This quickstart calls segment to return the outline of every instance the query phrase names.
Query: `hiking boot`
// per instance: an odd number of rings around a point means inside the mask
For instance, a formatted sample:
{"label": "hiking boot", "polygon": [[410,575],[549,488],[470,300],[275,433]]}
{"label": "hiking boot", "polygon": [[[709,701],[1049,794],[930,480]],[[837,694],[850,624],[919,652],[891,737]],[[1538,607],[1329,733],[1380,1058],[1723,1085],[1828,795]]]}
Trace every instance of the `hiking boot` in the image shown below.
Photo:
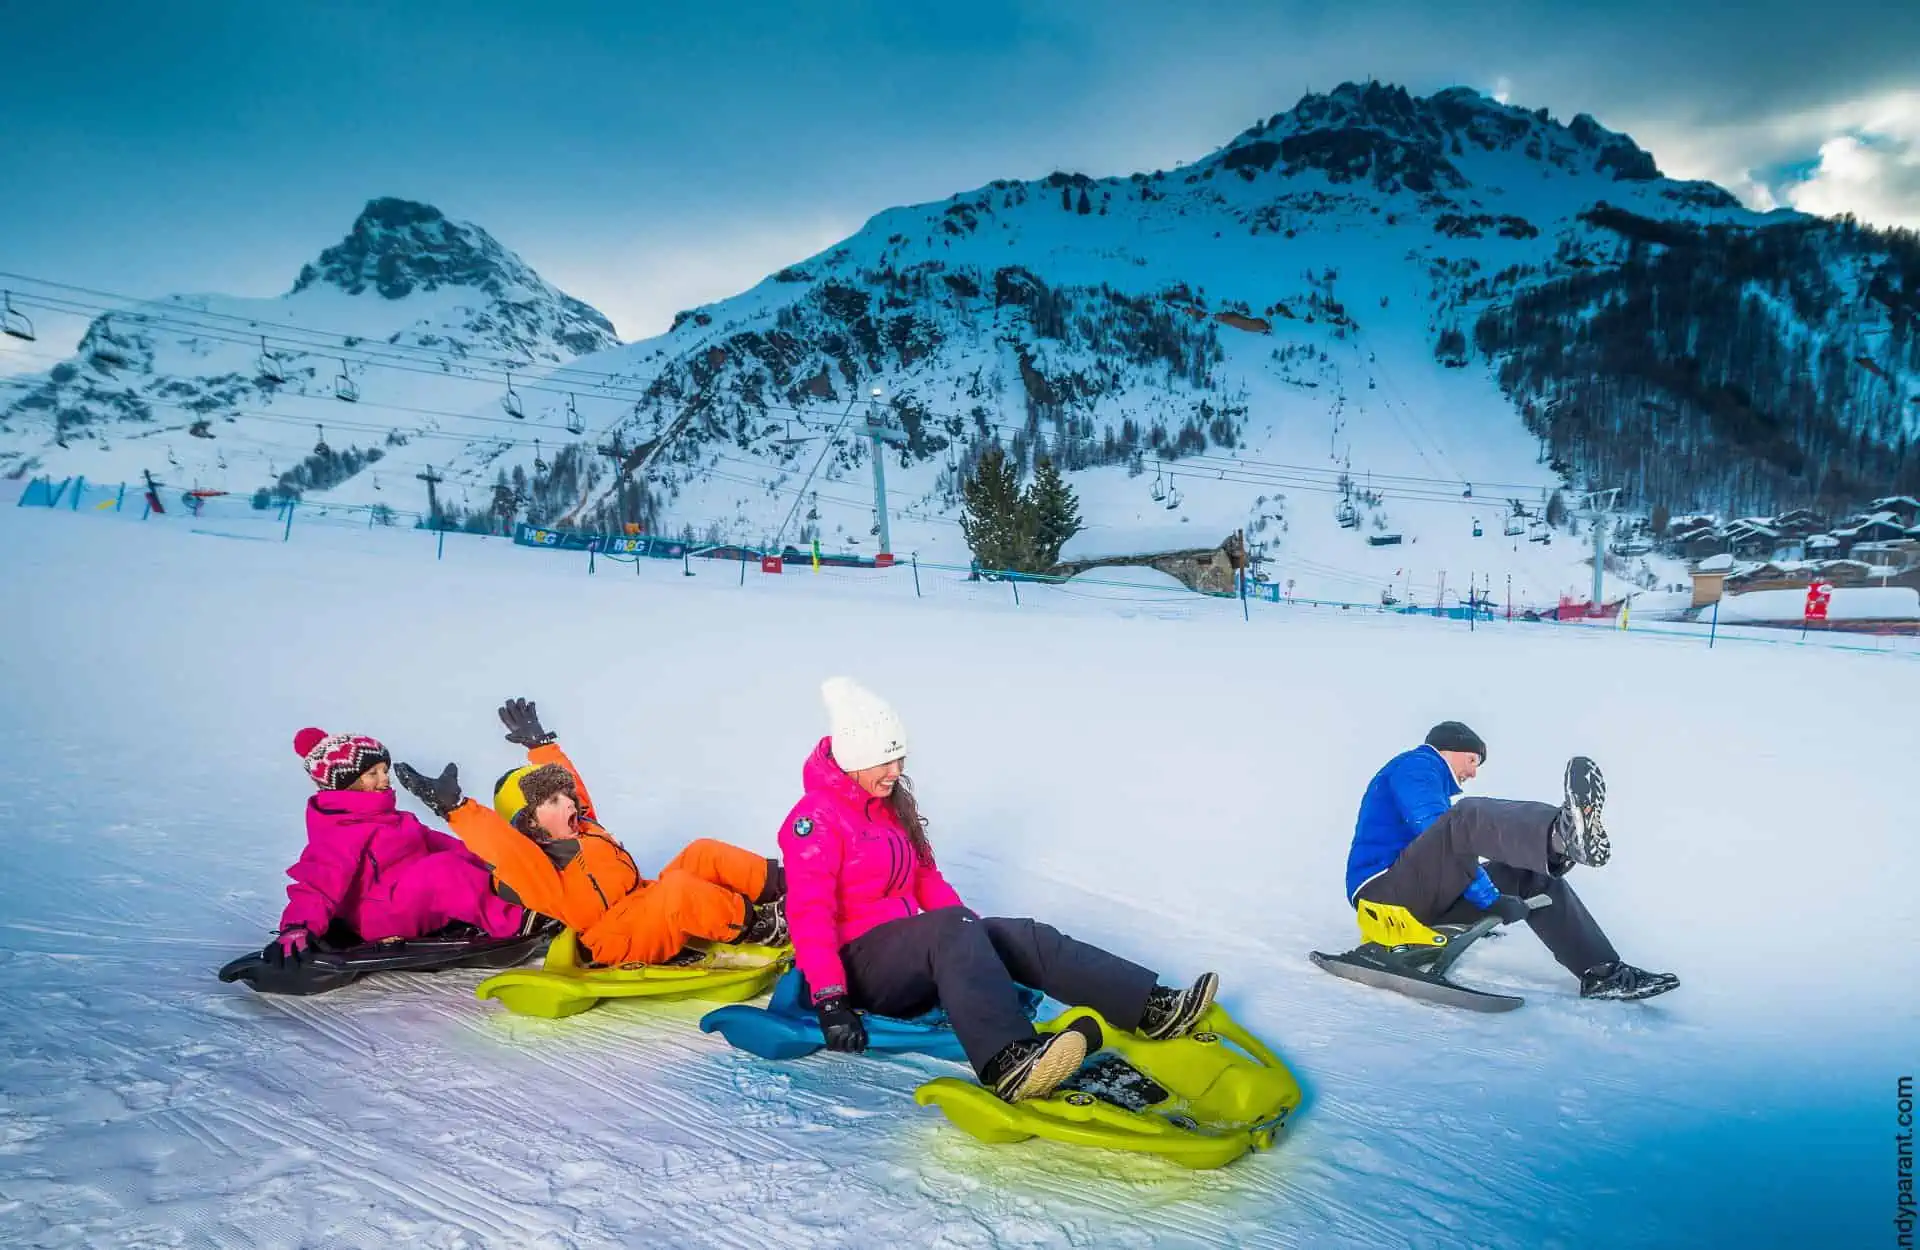
{"label": "hiking boot", "polygon": [[1580,994],[1584,998],[1630,1000],[1643,999],[1678,988],[1679,980],[1674,974],[1651,972],[1617,961],[1596,966],[1582,975]]}
{"label": "hiking boot", "polygon": [[1018,1040],[1007,1045],[988,1062],[980,1077],[982,1084],[1008,1103],[1045,1097],[1078,1071],[1087,1053],[1087,1036],[1075,1028],[1066,1028],[1056,1033]]}
{"label": "hiking boot", "polygon": [[749,904],[747,921],[736,941],[740,944],[783,946],[789,943],[789,935],[785,894],[769,902],[757,905]]}
{"label": "hiking boot", "polygon": [[1212,1003],[1218,987],[1218,974],[1210,972],[1204,974],[1190,987],[1182,991],[1156,985],[1150,992],[1138,1031],[1143,1036],[1153,1040],[1165,1040],[1182,1036],[1191,1031]]}
{"label": "hiking boot", "polygon": [[1585,757],[1574,757],[1567,764],[1563,780],[1563,804],[1551,830],[1548,860],[1550,870],[1556,863],[1581,864],[1597,868],[1605,865],[1611,857],[1610,842],[1601,818],[1606,792],[1605,781],[1597,764]]}

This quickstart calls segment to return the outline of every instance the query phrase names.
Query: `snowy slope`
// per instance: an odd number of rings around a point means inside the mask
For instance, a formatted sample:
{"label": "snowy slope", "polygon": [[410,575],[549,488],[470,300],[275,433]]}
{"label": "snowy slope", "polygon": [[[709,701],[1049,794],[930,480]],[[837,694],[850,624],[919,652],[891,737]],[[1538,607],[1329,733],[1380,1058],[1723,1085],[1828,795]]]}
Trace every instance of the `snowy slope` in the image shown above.
{"label": "snowy slope", "polygon": [[[1075,588],[1008,590],[895,573],[765,576],[658,562],[632,569],[485,540],[382,530],[271,527],[0,509],[0,569],[18,607],[0,623],[0,819],[9,867],[0,884],[0,1242],[13,1245],[426,1246],[1609,1246],[1874,1244],[1892,1215],[1893,1077],[1910,1069],[1915,1008],[1887,936],[1910,928],[1916,855],[1900,786],[1920,672],[1910,659],[1574,630],[1370,617],[1197,599],[1174,621]],[[560,1023],[515,1019],[470,997],[477,972],[393,978],[307,1001],[269,1000],[212,979],[220,962],[263,941],[277,914],[307,789],[287,742],[302,724],[371,731],[418,765],[458,759],[471,788],[512,762],[492,710],[508,694],[533,696],[589,776],[609,825],[648,863],[699,833],[769,848],[821,725],[817,681],[853,671],[894,699],[914,734],[913,769],[947,875],[975,907],[1042,917],[1181,978],[1217,966],[1229,1006],[1296,1067],[1308,1101],[1280,1147],[1213,1174],[1033,1143],[989,1148],[911,1104],[912,1087],[949,1066],[828,1056],[770,1065],[696,1032],[698,1005],[615,1005]],[[1462,963],[1461,979],[1527,995],[1511,1017],[1447,1012],[1325,976],[1304,955],[1355,939],[1339,886],[1356,797],[1376,764],[1445,716],[1468,720],[1492,745],[1475,793],[1545,796],[1568,753],[1590,752],[1608,769],[1614,862],[1576,882],[1629,959],[1680,973],[1682,990],[1647,1004],[1588,1004],[1526,933],[1487,943]],[[1844,716],[1846,746],[1794,696],[1811,688]],[[526,604],[564,605],[530,633]]]}
{"label": "snowy slope", "polygon": [[[668,335],[623,346],[593,335],[547,287],[543,333],[517,332],[482,355],[452,334],[438,363],[421,335],[410,367],[359,347],[314,356],[301,402],[242,403],[218,442],[186,439],[181,422],[116,452],[49,449],[42,413],[10,409],[0,423],[31,435],[34,469],[111,480],[142,470],[245,493],[261,483],[257,460],[282,473],[318,442],[382,447],[385,463],[307,497],[425,510],[424,472],[444,477],[439,503],[482,525],[494,506],[546,525],[644,524],[653,530],[756,543],[805,541],[871,553],[877,541],[863,420],[870,410],[902,426],[909,442],[889,455],[889,509],[895,550],[964,564],[955,483],[988,440],[1051,455],[1069,469],[1085,518],[1118,545],[1144,545],[1174,526],[1208,546],[1245,527],[1271,578],[1314,598],[1456,602],[1469,584],[1529,606],[1588,593],[1592,575],[1585,536],[1562,528],[1545,544],[1504,533],[1515,507],[1536,519],[1560,481],[1489,370],[1447,336],[1472,332],[1477,311],[1535,282],[1621,262],[1628,245],[1582,215],[1601,202],[1657,222],[1755,225],[1796,216],[1749,214],[1722,188],[1662,178],[1649,154],[1584,115],[1566,124],[1457,88],[1421,99],[1379,84],[1348,84],[1274,116],[1186,167],[1098,179],[1061,172],[1036,181],[1001,181],[936,202],[884,210],[855,235],[727,300],[685,312]],[[1614,566],[1604,593],[1678,581],[1679,567],[1652,557]],[[363,398],[351,408],[328,398],[339,366],[358,381]],[[505,414],[510,359],[526,363],[511,381],[525,418]],[[252,440],[253,464],[240,471],[227,447]],[[1358,504],[1357,528],[1335,522],[1342,500]]]}
{"label": "snowy slope", "polygon": [[138,480],[144,471],[173,486],[252,493],[298,465],[323,441],[335,450],[374,449],[387,457],[386,472],[371,467],[335,492],[354,501],[420,508],[414,474],[460,450],[484,459],[488,433],[524,422],[472,420],[471,410],[494,402],[507,367],[553,366],[619,342],[606,317],[553,287],[478,226],[452,221],[431,206],[384,198],[370,202],[343,239],[302,269],[286,295],[271,300],[185,294],[102,313],[101,296],[52,286],[12,298],[43,321],[83,315],[91,321],[75,358],[0,384],[0,471],[8,476],[81,474],[94,481]]}

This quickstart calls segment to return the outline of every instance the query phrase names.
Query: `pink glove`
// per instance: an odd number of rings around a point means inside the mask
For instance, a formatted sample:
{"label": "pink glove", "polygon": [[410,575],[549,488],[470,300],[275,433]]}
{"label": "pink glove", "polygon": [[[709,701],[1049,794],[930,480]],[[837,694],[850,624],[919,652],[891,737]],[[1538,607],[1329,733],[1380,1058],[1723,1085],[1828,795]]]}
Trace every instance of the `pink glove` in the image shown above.
{"label": "pink glove", "polygon": [[294,925],[285,930],[275,939],[269,943],[263,953],[266,962],[281,966],[290,961],[297,964],[306,957],[311,945],[311,934],[304,926]]}

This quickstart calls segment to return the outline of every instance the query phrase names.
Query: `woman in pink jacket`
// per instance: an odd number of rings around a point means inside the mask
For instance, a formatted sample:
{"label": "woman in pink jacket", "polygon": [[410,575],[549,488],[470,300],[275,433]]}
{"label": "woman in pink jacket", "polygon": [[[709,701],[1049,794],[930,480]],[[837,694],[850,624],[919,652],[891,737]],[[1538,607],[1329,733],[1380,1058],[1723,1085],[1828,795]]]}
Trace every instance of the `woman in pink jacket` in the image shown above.
{"label": "woman in pink jacket", "polygon": [[391,759],[385,747],[373,738],[307,729],[294,736],[294,750],[319,789],[306,804],[307,845],[288,873],[293,879],[277,937],[263,952],[270,962],[299,961],[337,919],[368,941],[417,938],[459,920],[499,938],[532,933],[543,918],[494,894],[489,868],[452,836],[430,829],[410,814],[397,809],[388,777]]}
{"label": "woman in pink jacket", "polygon": [[788,815],[778,838],[788,877],[788,920],[798,966],[807,980],[829,1049],[864,1051],[867,1036],[856,1009],[905,1018],[943,1007],[980,1082],[1008,1101],[1044,1097],[1079,1069],[1097,1029],[1039,1035],[1021,1009],[1016,983],[1031,986],[1069,1005],[1092,1007],[1111,1023],[1159,1039],[1188,1033],[1213,1000],[1218,977],[1208,972],[1186,991],[1160,987],[1156,973],[1030,919],[982,918],[964,905],[936,864],[903,769],[907,738],[899,718],[886,703],[848,678],[835,677],[821,687],[832,727],[803,767],[804,796]]}

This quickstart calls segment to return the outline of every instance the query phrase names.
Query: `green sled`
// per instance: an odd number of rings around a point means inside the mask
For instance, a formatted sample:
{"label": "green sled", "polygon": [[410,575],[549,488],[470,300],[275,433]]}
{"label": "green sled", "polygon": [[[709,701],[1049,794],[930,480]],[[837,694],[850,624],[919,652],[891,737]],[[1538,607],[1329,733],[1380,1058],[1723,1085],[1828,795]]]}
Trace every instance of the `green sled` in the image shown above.
{"label": "green sled", "polygon": [[486,979],[475,988],[479,1000],[496,1000],[516,1014],[552,1019],[564,1018],[588,1010],[607,998],[645,997],[664,1000],[695,999],[722,1002],[738,1002],[764,993],[792,963],[791,947],[697,943],[704,953],[697,961],[670,965],[629,965],[600,968],[582,960],[575,932],[567,929],[551,943],[540,969],[515,969]]}
{"label": "green sled", "polygon": [[1099,1024],[1105,1043],[1100,1053],[1089,1056],[1080,1073],[1047,1098],[1009,1104],[974,1081],[940,1077],[917,1088],[915,1103],[936,1105],[954,1125],[984,1142],[1009,1143],[1039,1137],[1085,1146],[1152,1154],[1192,1169],[1218,1168],[1253,1150],[1269,1148],[1302,1098],[1298,1084],[1284,1063],[1215,1003],[1187,1037],[1155,1042],[1112,1027],[1094,1010],[1077,1007],[1035,1027],[1051,1034],[1082,1017]]}

